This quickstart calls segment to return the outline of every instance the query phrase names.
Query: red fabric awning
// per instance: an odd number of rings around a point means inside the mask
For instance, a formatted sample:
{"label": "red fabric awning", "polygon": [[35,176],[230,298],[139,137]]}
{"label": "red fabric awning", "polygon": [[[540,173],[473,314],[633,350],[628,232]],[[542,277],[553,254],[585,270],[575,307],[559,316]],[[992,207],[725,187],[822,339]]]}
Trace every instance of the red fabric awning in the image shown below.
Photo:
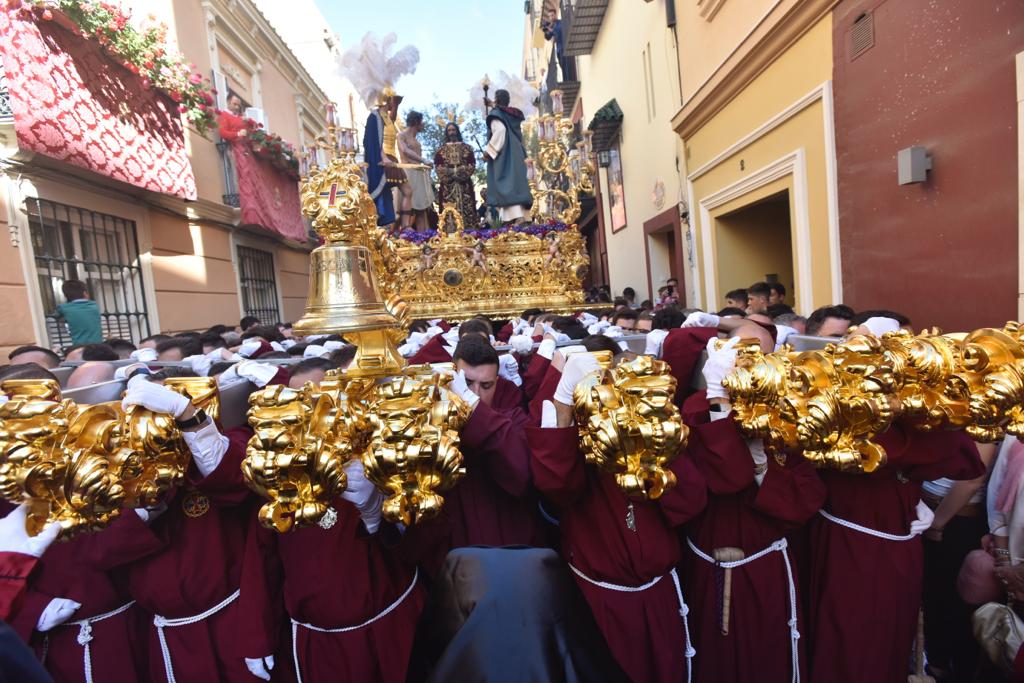
{"label": "red fabric awning", "polygon": [[101,50],[99,45],[58,25],[4,7],[0,12],[0,52],[5,70],[19,148],[54,158],[137,187],[190,200],[196,199],[196,182],[186,153],[181,118],[172,99],[157,91],[144,89],[140,78]]}
{"label": "red fabric awning", "polygon": [[253,154],[247,142],[243,140],[236,140],[230,143],[234,154],[242,225],[258,226],[297,242],[307,242],[307,231],[302,219],[298,186],[295,180],[276,168],[272,163]]}

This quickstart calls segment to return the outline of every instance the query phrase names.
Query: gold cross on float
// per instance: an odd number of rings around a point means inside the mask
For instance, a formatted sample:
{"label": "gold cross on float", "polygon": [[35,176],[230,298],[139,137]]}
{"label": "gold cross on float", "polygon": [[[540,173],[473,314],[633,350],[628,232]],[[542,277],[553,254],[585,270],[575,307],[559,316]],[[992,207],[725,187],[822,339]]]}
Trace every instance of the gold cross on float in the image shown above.
{"label": "gold cross on float", "polygon": [[332,183],[329,189],[319,192],[318,195],[321,199],[326,199],[327,201],[325,207],[330,208],[335,206],[339,196],[344,196],[347,192],[343,189],[339,189],[338,183]]}

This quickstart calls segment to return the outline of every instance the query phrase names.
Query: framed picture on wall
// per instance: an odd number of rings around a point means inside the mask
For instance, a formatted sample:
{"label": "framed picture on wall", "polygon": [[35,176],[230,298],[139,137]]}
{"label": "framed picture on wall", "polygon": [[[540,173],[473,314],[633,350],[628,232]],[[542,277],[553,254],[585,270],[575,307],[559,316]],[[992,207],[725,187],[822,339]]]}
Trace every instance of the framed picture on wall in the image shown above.
{"label": "framed picture on wall", "polygon": [[612,234],[626,227],[627,223],[622,165],[621,160],[620,146],[618,142],[609,151],[609,161],[607,169],[607,174],[609,190],[609,207],[611,218],[611,224]]}

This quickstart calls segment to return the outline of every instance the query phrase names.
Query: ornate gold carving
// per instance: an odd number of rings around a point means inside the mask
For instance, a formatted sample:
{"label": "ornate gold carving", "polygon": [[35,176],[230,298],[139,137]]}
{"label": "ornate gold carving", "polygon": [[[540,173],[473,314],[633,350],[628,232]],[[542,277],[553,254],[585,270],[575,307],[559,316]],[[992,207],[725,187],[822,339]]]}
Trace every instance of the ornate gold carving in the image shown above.
{"label": "ornate gold carving", "polygon": [[[26,527],[34,535],[49,521],[58,521],[62,527],[61,538],[68,538],[79,532],[104,528],[118,515],[121,507],[144,507],[157,504],[168,491],[182,483],[189,460],[188,451],[172,418],[134,406],[123,412],[119,402],[86,406],[62,399],[58,384],[49,380],[10,380],[0,385],[0,390],[12,398],[0,408],[0,495],[14,503],[27,502],[30,509]],[[165,381],[166,386],[194,397],[197,404],[215,416],[219,405],[215,380],[208,378],[184,378]]]}
{"label": "ornate gold carving", "polygon": [[642,355],[636,359],[613,368],[605,368],[579,384],[574,394],[576,420],[580,426],[582,450],[589,462],[614,475],[618,486],[628,495],[655,500],[676,483],[675,475],[667,466],[687,443],[688,431],[673,401],[677,383],[665,362]]}

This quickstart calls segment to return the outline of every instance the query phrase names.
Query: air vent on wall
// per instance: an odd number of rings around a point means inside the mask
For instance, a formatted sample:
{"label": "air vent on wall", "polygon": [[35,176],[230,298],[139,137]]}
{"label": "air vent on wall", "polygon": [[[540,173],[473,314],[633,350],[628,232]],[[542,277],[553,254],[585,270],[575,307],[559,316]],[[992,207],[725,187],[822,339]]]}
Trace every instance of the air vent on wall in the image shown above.
{"label": "air vent on wall", "polygon": [[857,18],[849,32],[850,58],[851,61],[858,57],[874,45],[874,38],[873,15],[869,12],[865,12]]}

